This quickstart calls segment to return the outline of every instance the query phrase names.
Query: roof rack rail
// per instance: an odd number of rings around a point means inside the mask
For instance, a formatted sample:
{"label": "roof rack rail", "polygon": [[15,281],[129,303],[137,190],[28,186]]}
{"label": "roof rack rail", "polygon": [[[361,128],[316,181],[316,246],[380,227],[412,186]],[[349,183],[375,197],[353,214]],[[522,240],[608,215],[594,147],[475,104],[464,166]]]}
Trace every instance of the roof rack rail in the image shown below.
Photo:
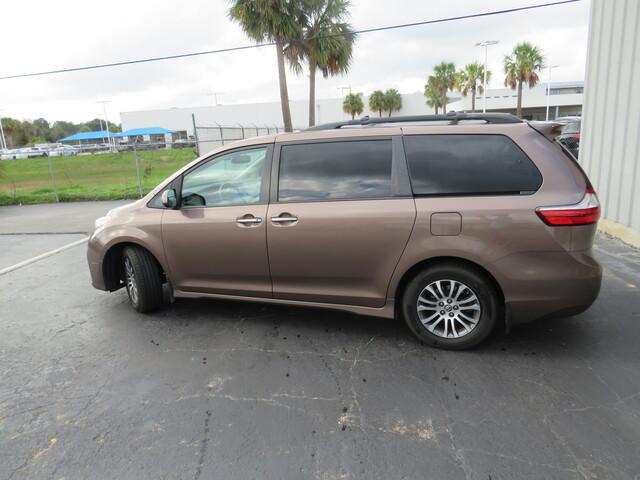
{"label": "roof rack rail", "polygon": [[311,127],[305,130],[325,130],[338,129],[343,127],[358,126],[369,126],[382,124],[399,123],[412,123],[445,121],[451,124],[456,124],[462,120],[479,120],[487,122],[485,123],[498,124],[522,123],[522,120],[516,116],[506,113],[477,113],[455,112],[450,112],[443,115],[419,115],[373,118],[366,116],[359,119],[341,122],[329,123]]}

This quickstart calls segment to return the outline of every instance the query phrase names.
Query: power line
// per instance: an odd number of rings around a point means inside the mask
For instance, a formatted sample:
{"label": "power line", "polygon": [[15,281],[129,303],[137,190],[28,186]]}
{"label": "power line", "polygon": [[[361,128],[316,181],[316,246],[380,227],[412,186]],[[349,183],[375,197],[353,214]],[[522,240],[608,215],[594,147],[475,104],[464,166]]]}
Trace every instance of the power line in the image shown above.
{"label": "power line", "polygon": [[[144,63],[176,59],[245,50],[270,46],[274,46],[276,42],[267,42],[250,45],[179,54],[108,63],[37,72],[11,75],[0,77],[0,80],[5,80],[30,77],[89,70]],[[475,18],[491,16],[566,4],[579,2],[581,0],[563,0],[553,2],[480,13],[409,23],[399,24],[358,30],[350,33],[340,33],[324,36],[320,38],[342,35],[362,34],[427,25],[461,20]]]}

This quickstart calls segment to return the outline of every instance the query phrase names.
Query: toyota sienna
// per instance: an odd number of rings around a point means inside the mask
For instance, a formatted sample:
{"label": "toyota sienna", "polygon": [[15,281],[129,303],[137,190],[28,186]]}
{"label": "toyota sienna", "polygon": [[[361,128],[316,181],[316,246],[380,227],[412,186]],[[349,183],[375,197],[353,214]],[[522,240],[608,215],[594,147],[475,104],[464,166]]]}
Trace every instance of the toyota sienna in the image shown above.
{"label": "toyota sienna", "polygon": [[165,283],[175,297],[230,299],[327,308],[386,318],[401,317],[421,341],[446,349],[470,348],[485,339],[496,326],[577,314],[588,308],[600,292],[601,268],[591,255],[600,209],[598,199],[582,169],[553,138],[552,125],[534,125],[507,114],[456,114],[357,120],[316,127],[308,130],[247,139],[224,146],[191,162],[135,203],[114,209],[98,221],[88,244],[88,260],[94,287],[111,292],[125,286],[133,308],[144,313],[161,307]]}

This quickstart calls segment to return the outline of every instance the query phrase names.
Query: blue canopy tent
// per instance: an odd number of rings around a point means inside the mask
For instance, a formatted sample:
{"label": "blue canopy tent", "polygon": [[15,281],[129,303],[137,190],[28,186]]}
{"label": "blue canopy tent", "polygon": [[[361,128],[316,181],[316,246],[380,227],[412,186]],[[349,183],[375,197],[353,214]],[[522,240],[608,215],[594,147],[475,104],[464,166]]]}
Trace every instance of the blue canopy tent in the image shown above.
{"label": "blue canopy tent", "polygon": [[110,135],[113,137],[128,137],[135,136],[154,135],[173,134],[177,132],[175,131],[159,127],[150,127],[148,128],[138,128],[130,129],[121,133],[114,133]]}
{"label": "blue canopy tent", "polygon": [[146,137],[147,142],[156,143],[156,144],[169,143],[165,141],[165,135],[170,134],[175,134],[175,131],[159,127],[150,127],[146,128],[136,128],[121,132],[94,131],[90,132],[80,132],[60,139],[59,142],[66,142],[75,144],[83,148],[83,143],[89,150],[99,149],[99,146],[91,145],[86,144],[99,143],[106,144],[109,137],[113,139],[126,139],[120,142],[120,145],[125,146],[135,142],[140,137]]}
{"label": "blue canopy tent", "polygon": [[[97,140],[105,140],[109,137],[106,131],[92,131],[90,132],[80,132],[66,137],[59,140],[59,142],[75,142]],[[111,134],[112,136],[116,134]]]}
{"label": "blue canopy tent", "polygon": [[109,136],[112,138],[117,138],[137,136],[173,134],[176,133],[175,131],[159,127],[150,127],[148,128],[138,128],[130,129],[124,132],[110,132],[104,131],[80,132],[66,137],[59,140],[61,142],[66,142],[100,140],[106,140]]}

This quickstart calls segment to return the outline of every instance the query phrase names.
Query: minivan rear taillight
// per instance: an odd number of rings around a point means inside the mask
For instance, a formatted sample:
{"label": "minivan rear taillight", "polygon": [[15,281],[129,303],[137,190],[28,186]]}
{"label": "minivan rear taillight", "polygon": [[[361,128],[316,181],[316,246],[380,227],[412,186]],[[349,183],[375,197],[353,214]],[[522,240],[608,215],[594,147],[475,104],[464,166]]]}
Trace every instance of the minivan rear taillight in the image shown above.
{"label": "minivan rear taillight", "polygon": [[587,225],[596,223],[600,217],[600,206],[598,198],[593,188],[589,185],[586,190],[584,198],[577,204],[564,206],[542,207],[538,207],[536,210],[537,215],[549,226],[570,226]]}

